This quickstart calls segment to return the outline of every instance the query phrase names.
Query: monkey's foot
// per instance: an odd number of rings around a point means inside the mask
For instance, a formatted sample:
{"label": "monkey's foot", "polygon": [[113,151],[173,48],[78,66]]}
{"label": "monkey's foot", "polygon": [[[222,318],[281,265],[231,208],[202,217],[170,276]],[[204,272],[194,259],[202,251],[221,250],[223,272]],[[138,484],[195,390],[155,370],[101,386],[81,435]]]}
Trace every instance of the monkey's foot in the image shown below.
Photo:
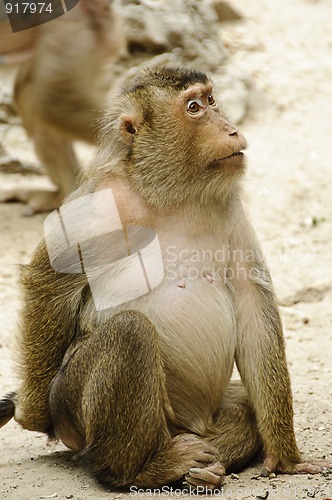
{"label": "monkey's foot", "polygon": [[135,480],[135,485],[141,487],[148,487],[166,484],[183,479],[189,484],[195,487],[203,485],[206,488],[215,489],[221,485],[226,470],[219,464],[219,451],[210,444],[193,434],[185,433],[174,436],[167,446],[159,451],[138,475]]}
{"label": "monkey's foot", "polygon": [[273,472],[277,473],[292,474],[318,474],[323,472],[327,469],[332,469],[332,460],[310,460],[307,462],[285,465],[277,465],[271,458],[267,457],[264,462],[263,468],[260,474],[265,477],[269,476]]}
{"label": "monkey's foot", "polygon": [[310,462],[301,463],[296,465],[295,468],[296,468],[296,472],[302,474],[316,474],[324,472],[328,469],[331,469],[331,473],[332,471],[332,461],[330,460],[310,460]]}
{"label": "monkey's foot", "polygon": [[43,212],[48,212],[58,208],[64,196],[60,192],[56,191],[38,190],[19,189],[17,190],[9,190],[0,192],[0,203],[5,202],[17,202],[24,203],[27,205],[23,211],[22,215],[29,216]]}
{"label": "monkey's foot", "polygon": [[214,490],[221,487],[224,483],[225,469],[218,460],[219,456],[218,450],[203,440],[192,434],[181,434],[174,438],[181,449],[182,454],[186,456],[185,457],[189,467],[184,476],[184,483],[195,488],[202,487],[202,493],[208,489],[210,490]]}
{"label": "monkey's foot", "polygon": [[225,468],[219,462],[215,462],[213,465],[203,468],[190,468],[188,472],[185,476],[185,484],[198,488],[198,492],[207,493],[207,490],[213,490],[218,489],[224,484]]}

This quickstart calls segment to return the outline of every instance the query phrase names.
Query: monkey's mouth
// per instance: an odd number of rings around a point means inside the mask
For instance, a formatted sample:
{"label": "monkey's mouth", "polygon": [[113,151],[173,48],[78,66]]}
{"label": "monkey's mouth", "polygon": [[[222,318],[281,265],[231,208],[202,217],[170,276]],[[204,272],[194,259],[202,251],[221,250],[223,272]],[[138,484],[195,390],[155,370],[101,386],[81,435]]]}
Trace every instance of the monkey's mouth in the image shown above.
{"label": "monkey's mouth", "polygon": [[209,168],[217,168],[229,163],[234,163],[234,166],[242,164],[243,160],[244,152],[243,154],[242,150],[238,150],[233,153],[227,156],[213,160],[209,165]]}
{"label": "monkey's mouth", "polygon": [[243,156],[243,154],[242,150],[239,150],[235,152],[230,155],[229,155],[225,157],[219,158],[213,161],[217,161],[217,162],[225,160],[229,158],[231,158],[237,156]]}

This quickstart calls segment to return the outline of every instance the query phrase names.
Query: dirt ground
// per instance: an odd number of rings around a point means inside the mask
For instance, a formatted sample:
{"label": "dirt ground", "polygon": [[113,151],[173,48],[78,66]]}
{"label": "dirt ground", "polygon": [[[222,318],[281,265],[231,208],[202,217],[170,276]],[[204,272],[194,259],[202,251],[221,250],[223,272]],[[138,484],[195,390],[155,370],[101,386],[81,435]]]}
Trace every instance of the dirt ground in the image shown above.
{"label": "dirt ground", "polygon": [[[265,251],[273,276],[281,307],[294,395],[296,436],[303,455],[315,458],[332,457],[332,390],[331,385],[332,363],[332,124],[332,0],[293,0],[286,4],[272,0],[238,0],[234,3],[245,16],[243,22],[225,25],[222,35],[236,66],[253,78],[265,102],[264,112],[252,114],[241,127],[249,142],[246,204]],[[0,492],[5,499],[30,500],[45,498],[74,499],[116,499],[140,495],[106,491],[95,482],[70,453],[61,444],[49,449],[43,435],[24,431],[13,421],[0,430]],[[13,358],[20,303],[18,284],[18,264],[28,262],[33,250],[43,234],[43,216],[22,217],[22,204],[7,204],[0,207],[0,396],[16,387]],[[332,474],[259,478],[260,463],[237,475],[227,476],[224,489],[219,496],[226,499],[274,498],[283,499],[311,498],[324,499],[332,498]],[[27,161],[36,162],[30,145],[19,126],[0,126],[0,139],[11,154]],[[23,186],[47,184],[48,180],[38,177],[0,174],[1,190],[19,182]],[[0,69],[0,82],[6,86],[10,84],[14,69]],[[179,492],[163,492],[166,498],[180,496]]]}

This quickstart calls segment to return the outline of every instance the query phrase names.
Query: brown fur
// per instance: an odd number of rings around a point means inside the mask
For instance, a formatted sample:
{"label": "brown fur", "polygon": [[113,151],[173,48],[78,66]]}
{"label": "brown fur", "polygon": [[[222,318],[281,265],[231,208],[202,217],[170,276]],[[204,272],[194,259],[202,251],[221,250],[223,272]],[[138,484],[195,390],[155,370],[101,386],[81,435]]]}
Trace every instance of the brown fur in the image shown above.
{"label": "brown fur", "polygon": [[[15,418],[24,428],[44,432],[63,441],[70,448],[82,454],[95,476],[108,485],[154,487],[184,478],[190,486],[220,487],[226,471],[244,468],[262,449],[265,455],[264,472],[321,472],[322,465],[302,464],[294,436],[292,398],[281,324],[270,276],[253,231],[243,211],[240,196],[240,183],[245,170],[242,154],[230,155],[245,148],[245,139],[223,116],[214,102],[212,85],[205,75],[185,70],[162,69],[144,72],[118,99],[105,120],[101,136],[101,148],[95,167],[85,174],[80,189],[70,199],[111,187],[123,225],[152,227],[158,236],[165,270],[164,280],[150,292],[119,306],[97,310],[85,276],[58,273],[52,270],[44,242],[37,250],[30,265],[24,268],[22,279],[25,295],[20,338],[22,383],[15,398]],[[242,382],[230,381],[234,360],[241,376]],[[7,420],[10,405],[2,401]],[[117,262],[112,269],[115,277],[120,268]],[[193,100],[194,113],[187,108]]]}

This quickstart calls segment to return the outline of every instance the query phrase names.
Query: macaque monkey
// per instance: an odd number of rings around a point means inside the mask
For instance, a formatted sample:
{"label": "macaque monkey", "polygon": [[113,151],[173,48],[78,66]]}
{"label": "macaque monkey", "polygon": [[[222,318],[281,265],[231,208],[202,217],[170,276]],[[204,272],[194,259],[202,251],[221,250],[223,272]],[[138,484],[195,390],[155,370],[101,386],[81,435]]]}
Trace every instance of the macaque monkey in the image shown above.
{"label": "macaque monkey", "polygon": [[[119,18],[109,0],[81,0],[73,9],[58,18],[27,31],[31,33],[29,44],[32,55],[29,60],[20,66],[15,83],[14,96],[18,111],[22,118],[24,127],[33,141],[37,155],[50,178],[57,188],[57,191],[31,191],[17,190],[0,193],[0,201],[16,200],[27,203],[26,215],[57,208],[64,197],[70,193],[74,188],[79,170],[79,164],[73,148],[73,141],[82,140],[94,144],[98,133],[98,120],[102,114],[108,89],[105,70],[108,62],[113,61],[123,49],[124,39]],[[10,35],[13,40],[22,38],[22,32]],[[7,34],[8,47],[6,52],[11,53],[10,39]]]}
{"label": "macaque monkey", "polygon": [[[213,84],[205,74],[191,70],[164,68],[142,72],[113,103],[103,122],[100,150],[96,165],[84,173],[79,189],[61,206],[62,214],[69,213],[71,203],[81,202],[85,196],[101,196],[108,188],[112,191],[122,226],[128,232],[141,228],[153,230],[158,237],[164,273],[158,285],[146,293],[116,305],[97,306],[86,273],[52,270],[46,243],[39,246],[30,264],[23,269],[22,280],[25,297],[19,344],[20,348],[21,387],[0,402],[0,419],[3,425],[13,416],[23,428],[48,434],[85,458],[92,473],[104,484],[115,487],[156,487],[180,480],[193,487],[217,489],[223,484],[225,472],[243,468],[263,451],[264,455],[263,473],[320,473],[329,462],[303,463],[294,436],[292,398],[282,327],[270,276],[254,233],[245,215],[241,201],[241,181],[245,172],[244,150],[247,144],[242,134],[222,115],[214,96]],[[113,259],[106,278],[111,290],[101,289],[105,297],[116,289],[116,280],[125,281],[129,293],[136,284],[139,274],[128,270],[121,259]],[[89,230],[80,210],[72,219],[74,228],[82,223],[82,234]],[[230,380],[235,362],[242,382]],[[84,250],[82,241],[80,258],[84,265]],[[99,256],[98,267],[104,256]]]}

